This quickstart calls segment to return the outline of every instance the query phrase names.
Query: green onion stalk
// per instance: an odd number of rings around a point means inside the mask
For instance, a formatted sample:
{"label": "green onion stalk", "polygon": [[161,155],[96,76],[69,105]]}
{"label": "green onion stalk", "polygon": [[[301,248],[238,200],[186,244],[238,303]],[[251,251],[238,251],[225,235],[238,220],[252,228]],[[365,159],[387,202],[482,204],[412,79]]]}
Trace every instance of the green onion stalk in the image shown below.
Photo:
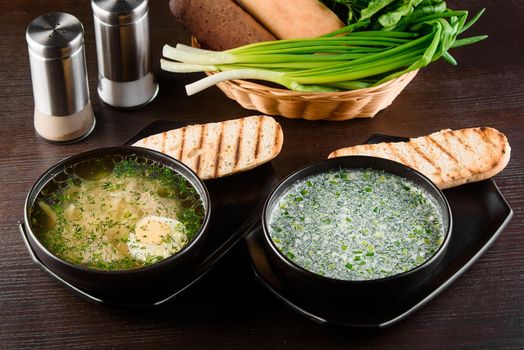
{"label": "green onion stalk", "polygon": [[359,89],[376,86],[410,72],[424,67],[442,57],[449,63],[456,65],[458,61],[449,53],[450,49],[479,42],[487,37],[483,35],[459,39],[458,36],[472,26],[482,14],[482,10],[468,22],[468,11],[453,11],[448,9],[442,12],[404,20],[393,30],[381,30],[375,31],[361,30],[367,22],[358,22],[318,38],[281,40],[256,43],[220,52],[201,49],[179,44],[174,47],[165,45],[163,49],[162,70],[178,73],[201,72],[216,72],[216,73],[186,86],[187,95],[192,95],[223,81],[241,79],[261,80],[278,84],[290,90],[304,92],[330,92]]}

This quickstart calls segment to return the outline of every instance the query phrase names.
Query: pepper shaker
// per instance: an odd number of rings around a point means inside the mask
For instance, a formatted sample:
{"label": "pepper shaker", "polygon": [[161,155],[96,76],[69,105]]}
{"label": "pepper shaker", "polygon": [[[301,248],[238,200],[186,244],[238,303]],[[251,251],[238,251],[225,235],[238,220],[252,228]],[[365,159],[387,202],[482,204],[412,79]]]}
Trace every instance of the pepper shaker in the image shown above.
{"label": "pepper shaker", "polygon": [[149,33],[148,0],[92,0],[91,3],[93,11],[99,73],[98,94],[105,103],[118,108],[134,108],[147,104],[155,98],[158,91],[158,86],[155,81],[152,71],[150,38]]}
{"label": "pepper shaker", "polygon": [[70,14],[59,12],[54,12],[42,15],[31,22],[28,27],[26,33],[30,62],[33,93],[35,102],[34,125],[38,134],[49,141],[60,142],[74,142],[86,137],[95,127],[95,117],[90,103],[84,45],[84,33],[82,24],[77,18]]}

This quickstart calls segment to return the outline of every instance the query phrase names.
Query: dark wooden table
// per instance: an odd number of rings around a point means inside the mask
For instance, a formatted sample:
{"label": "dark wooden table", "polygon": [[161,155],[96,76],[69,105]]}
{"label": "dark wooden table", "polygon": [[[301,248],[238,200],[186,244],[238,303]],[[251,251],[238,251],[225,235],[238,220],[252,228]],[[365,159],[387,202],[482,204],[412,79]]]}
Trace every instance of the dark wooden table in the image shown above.
{"label": "dark wooden table", "polygon": [[[280,174],[285,175],[307,163],[325,158],[330,151],[339,147],[361,143],[373,133],[413,136],[426,134],[444,128],[458,128],[487,125],[497,128],[508,136],[513,149],[511,163],[495,180],[516,214],[513,220],[489,251],[453,285],[423,309],[408,319],[388,329],[365,331],[318,325],[295,314],[255,282],[241,244],[203,280],[169,305],[151,310],[129,310],[100,306],[86,302],[53,281],[30,261],[16,226],[23,213],[23,202],[27,192],[40,174],[63,157],[99,146],[119,145],[153,119],[222,120],[255,114],[242,108],[214,88],[192,97],[185,96],[184,85],[201,76],[168,74],[157,69],[161,48],[164,43],[188,42],[188,36],[169,14],[166,0],[150,1],[153,51],[161,93],[151,105],[136,111],[118,111],[101,104],[96,94],[97,72],[92,16],[89,1],[51,0],[11,0],[3,2],[0,17],[0,170],[0,348],[36,347],[55,348],[75,347],[96,348],[106,347],[217,348],[241,349],[254,348],[338,348],[387,349],[396,348],[419,349],[523,349],[524,345],[524,86],[524,2],[517,0],[449,1],[456,6],[476,11],[485,6],[488,12],[468,34],[488,34],[491,38],[477,45],[455,50],[453,54],[461,64],[456,68],[441,61],[422,71],[390,107],[372,119],[337,123],[279,119],[285,133],[285,146],[274,164]],[[26,27],[32,19],[43,13],[55,10],[69,11],[84,23],[86,31],[87,61],[92,99],[98,122],[95,132],[83,142],[71,145],[53,145],[38,139],[33,128],[33,101],[25,36]]]}

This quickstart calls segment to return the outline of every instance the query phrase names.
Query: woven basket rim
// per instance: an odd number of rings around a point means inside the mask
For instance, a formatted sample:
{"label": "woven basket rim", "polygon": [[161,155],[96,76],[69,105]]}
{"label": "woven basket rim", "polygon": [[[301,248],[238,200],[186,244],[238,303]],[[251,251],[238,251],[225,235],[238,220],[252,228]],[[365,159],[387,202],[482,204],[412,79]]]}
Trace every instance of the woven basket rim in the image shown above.
{"label": "woven basket rim", "polygon": [[[277,88],[245,80],[230,80],[226,82],[242,90],[251,92],[256,91],[260,93],[265,93],[270,94],[278,98],[288,98],[310,100],[330,98],[335,99],[360,98],[366,95],[375,93],[388,88],[391,85],[395,84],[400,81],[413,78],[418,72],[418,69],[404,74],[394,79],[385,82],[379,85],[367,88],[332,92],[306,92],[294,91],[283,88]],[[206,74],[216,74],[213,72],[209,72]]]}

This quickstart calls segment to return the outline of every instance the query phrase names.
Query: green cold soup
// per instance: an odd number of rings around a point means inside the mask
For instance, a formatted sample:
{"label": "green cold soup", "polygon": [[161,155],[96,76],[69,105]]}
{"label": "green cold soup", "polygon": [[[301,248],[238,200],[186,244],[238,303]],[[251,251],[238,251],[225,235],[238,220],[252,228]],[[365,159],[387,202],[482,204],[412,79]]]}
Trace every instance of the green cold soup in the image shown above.
{"label": "green cold soup", "polygon": [[269,233],[276,246],[289,260],[307,270],[320,275],[341,280],[366,280],[383,278],[411,270],[431,258],[442,244],[445,234],[442,214],[435,201],[425,190],[408,180],[393,174],[373,169],[342,169],[314,175],[296,182],[283,194],[270,215],[269,226]]}

